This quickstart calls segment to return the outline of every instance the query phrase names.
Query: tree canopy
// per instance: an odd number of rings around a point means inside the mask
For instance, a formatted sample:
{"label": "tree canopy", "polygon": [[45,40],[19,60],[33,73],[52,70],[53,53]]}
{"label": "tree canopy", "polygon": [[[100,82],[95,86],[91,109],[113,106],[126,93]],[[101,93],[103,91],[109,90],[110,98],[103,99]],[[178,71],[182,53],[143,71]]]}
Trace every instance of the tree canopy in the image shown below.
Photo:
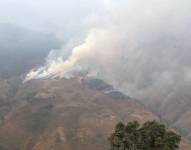
{"label": "tree canopy", "polygon": [[179,148],[179,144],[181,140],[181,136],[172,131],[167,131],[169,130],[165,127],[166,126],[155,121],[150,121],[146,122],[142,125],[141,125],[136,121],[132,121],[134,122],[130,122],[126,125],[125,125],[121,122],[120,122],[115,126],[115,130],[114,131],[109,138],[110,143],[111,147],[111,150],[176,150]]}

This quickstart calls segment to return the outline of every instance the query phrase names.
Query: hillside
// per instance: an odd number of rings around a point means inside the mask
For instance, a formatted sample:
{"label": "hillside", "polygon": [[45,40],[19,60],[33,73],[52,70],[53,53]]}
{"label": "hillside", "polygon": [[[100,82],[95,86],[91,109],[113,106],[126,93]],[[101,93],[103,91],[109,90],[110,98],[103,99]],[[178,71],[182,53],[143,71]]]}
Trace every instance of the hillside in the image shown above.
{"label": "hillside", "polygon": [[[23,150],[27,149],[42,150],[57,149],[55,150],[66,149],[84,149],[104,149],[108,146],[107,141],[107,136],[109,136],[114,125],[120,120],[126,121],[137,120],[141,122],[148,120],[159,119],[154,115],[138,104],[129,100],[115,100],[101,92],[87,88],[74,80],[66,80],[52,80],[32,81],[18,87],[13,97],[10,99],[9,95],[10,90],[8,81],[2,84],[2,98],[1,111],[5,114],[0,118],[2,118],[0,130],[0,144],[1,146],[11,150],[16,149]],[[8,99],[9,103],[5,103]]]}
{"label": "hillside", "polygon": [[[134,101],[130,98],[124,99],[116,99],[112,98],[112,95],[108,95],[103,92],[104,88],[94,89],[91,84],[92,89],[87,84],[82,84],[73,79],[68,80],[64,79],[60,80],[34,80],[21,85],[20,81],[15,79],[11,81],[1,81],[0,87],[1,91],[0,95],[1,105],[0,110],[1,114],[0,129],[0,145],[3,149],[10,150],[91,150],[107,150],[109,145],[107,139],[116,123],[120,120],[126,122],[134,120],[138,120],[140,122],[144,122],[148,120],[160,120],[157,116],[147,110],[142,106]],[[181,150],[188,150],[189,148],[184,148]],[[103,82],[102,85],[106,85]]]}

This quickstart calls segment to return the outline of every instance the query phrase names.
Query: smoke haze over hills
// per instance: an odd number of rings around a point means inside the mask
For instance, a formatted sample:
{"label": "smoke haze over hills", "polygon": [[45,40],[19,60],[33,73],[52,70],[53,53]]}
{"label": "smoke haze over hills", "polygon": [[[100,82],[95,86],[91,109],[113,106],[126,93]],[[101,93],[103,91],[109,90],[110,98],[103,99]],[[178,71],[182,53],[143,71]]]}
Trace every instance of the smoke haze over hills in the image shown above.
{"label": "smoke haze over hills", "polygon": [[[34,64],[35,69],[27,75],[27,80],[50,76],[59,77],[63,77],[68,72],[74,69],[84,70],[88,70],[90,75],[104,80],[129,95],[138,99],[160,115],[165,119],[180,127],[189,128],[190,124],[182,125],[180,119],[183,114],[186,119],[191,110],[189,106],[191,97],[189,90],[191,87],[191,41],[191,32],[190,28],[191,24],[191,0],[101,0],[73,0],[67,1],[53,0],[35,0],[31,1],[21,0],[8,0],[6,1],[0,0],[0,11],[1,23],[8,23],[43,33],[51,34],[56,37],[62,46],[58,47],[50,46],[48,52],[52,50],[46,58],[45,62],[39,63],[37,68]],[[50,41],[48,40],[44,45]]]}
{"label": "smoke haze over hills", "polygon": [[[48,74],[59,76],[64,76],[64,73],[74,67],[79,66],[86,69],[88,68],[92,74],[100,77],[134,96],[139,96],[148,92],[163,88],[167,91],[172,90],[168,87],[174,87],[183,82],[190,81],[191,75],[190,64],[191,66],[190,58],[191,54],[190,49],[191,46],[189,40],[191,36],[190,25],[191,16],[190,13],[190,1],[186,0],[180,1],[176,0],[158,1],[145,0],[127,1],[122,0],[118,1],[109,0],[101,1],[84,1],[86,0],[68,2],[64,1],[56,1],[54,2],[41,0],[32,2],[18,1],[19,7],[29,8],[31,16],[22,15],[23,19],[19,24],[32,28],[37,28],[41,31],[44,26],[44,22],[48,24],[43,30],[54,33],[62,43],[62,49],[53,51],[49,56],[47,62],[41,69],[45,76]],[[24,19],[28,17],[33,20],[31,24]],[[35,19],[34,8],[40,15]],[[18,23],[16,19],[11,22]],[[12,8],[11,16],[14,10]],[[8,4],[7,1],[2,3]],[[38,27],[35,26],[38,22]]]}
{"label": "smoke haze over hills", "polygon": [[4,79],[15,77],[22,75],[30,69],[35,66],[37,66],[43,63],[45,58],[51,50],[55,48],[59,48],[59,43],[55,37],[54,35],[49,34],[35,31],[25,28],[11,24],[0,24],[0,78],[6,78]]}

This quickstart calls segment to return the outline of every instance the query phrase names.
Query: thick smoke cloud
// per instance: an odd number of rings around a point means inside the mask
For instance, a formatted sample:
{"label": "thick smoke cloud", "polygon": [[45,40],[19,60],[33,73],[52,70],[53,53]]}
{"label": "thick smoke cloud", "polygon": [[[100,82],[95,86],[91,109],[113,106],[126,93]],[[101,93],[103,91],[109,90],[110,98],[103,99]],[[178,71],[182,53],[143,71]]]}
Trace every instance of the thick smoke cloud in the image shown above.
{"label": "thick smoke cloud", "polygon": [[[47,60],[43,66],[32,71],[28,74],[27,79],[42,77],[56,76],[63,77],[74,68],[87,69],[91,75],[104,79],[123,91],[133,96],[144,100],[156,98],[163,100],[171,93],[183,83],[191,81],[191,42],[190,44],[191,34],[190,26],[191,24],[191,2],[188,0],[134,0],[105,0],[91,1],[83,0],[77,1],[71,0],[71,2],[51,1],[40,0],[32,2],[22,2],[33,10],[35,8],[37,11],[39,21],[35,20],[39,25],[38,30],[43,29],[44,24],[48,23],[44,30],[52,32],[58,36],[63,43],[62,49],[58,50],[53,50],[47,58]],[[32,28],[36,28],[37,24],[22,24]]]}

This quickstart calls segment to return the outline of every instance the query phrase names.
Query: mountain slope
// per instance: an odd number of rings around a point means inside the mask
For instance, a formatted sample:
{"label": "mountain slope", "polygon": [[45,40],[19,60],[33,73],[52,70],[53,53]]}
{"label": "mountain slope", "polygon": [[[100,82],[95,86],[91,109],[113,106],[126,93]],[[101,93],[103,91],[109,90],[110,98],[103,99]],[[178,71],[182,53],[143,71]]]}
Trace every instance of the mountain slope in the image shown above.
{"label": "mountain slope", "polygon": [[[107,150],[109,145],[107,139],[116,123],[120,120],[126,122],[134,120],[138,120],[140,122],[144,122],[148,120],[159,120],[159,118],[131,99],[115,99],[110,95],[105,94],[102,89],[96,90],[89,87],[85,84],[78,82],[74,79],[67,80],[63,79],[61,80],[35,80],[16,86],[14,90],[10,90],[12,82],[4,81],[3,80],[1,89],[4,90],[1,98],[8,103],[2,103],[0,110],[2,113],[0,128],[0,146],[8,150],[84,150]],[[181,150],[190,150],[185,148]]]}

